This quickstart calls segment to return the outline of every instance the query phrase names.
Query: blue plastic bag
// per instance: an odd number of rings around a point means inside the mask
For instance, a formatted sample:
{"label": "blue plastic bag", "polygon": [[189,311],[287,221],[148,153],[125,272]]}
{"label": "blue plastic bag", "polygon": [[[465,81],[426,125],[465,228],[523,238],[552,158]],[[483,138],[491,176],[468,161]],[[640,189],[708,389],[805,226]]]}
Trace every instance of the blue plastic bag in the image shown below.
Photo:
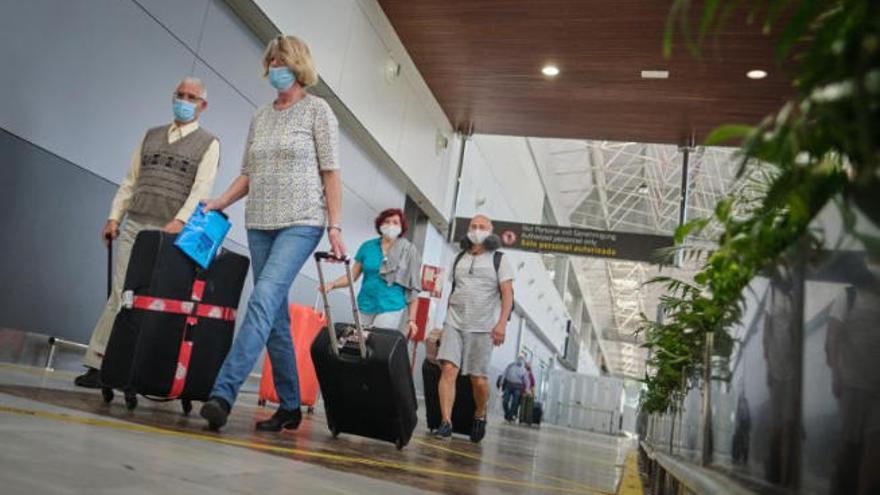
{"label": "blue plastic bag", "polygon": [[223,213],[215,210],[205,213],[203,203],[199,203],[197,207],[175,241],[175,245],[203,268],[207,269],[209,265],[219,250],[231,226],[227,216]]}

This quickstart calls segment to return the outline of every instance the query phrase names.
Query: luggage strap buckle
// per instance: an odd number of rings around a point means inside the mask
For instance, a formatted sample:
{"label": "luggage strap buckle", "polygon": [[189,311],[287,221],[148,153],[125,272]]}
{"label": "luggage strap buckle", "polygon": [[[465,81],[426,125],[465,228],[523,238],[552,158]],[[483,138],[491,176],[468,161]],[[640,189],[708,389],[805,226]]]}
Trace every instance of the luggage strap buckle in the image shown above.
{"label": "luggage strap buckle", "polygon": [[127,290],[122,293],[121,300],[121,307],[128,309],[132,309],[134,300],[134,292],[131,290]]}

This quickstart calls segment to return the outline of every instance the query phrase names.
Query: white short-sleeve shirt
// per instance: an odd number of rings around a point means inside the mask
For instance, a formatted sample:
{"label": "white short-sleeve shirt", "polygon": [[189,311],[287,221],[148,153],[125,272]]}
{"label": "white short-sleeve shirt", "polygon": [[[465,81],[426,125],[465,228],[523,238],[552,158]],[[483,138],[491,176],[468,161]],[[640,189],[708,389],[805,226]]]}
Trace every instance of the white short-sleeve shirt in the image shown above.
{"label": "white short-sleeve shirt", "polygon": [[494,252],[485,252],[475,256],[466,252],[459,261],[455,273],[455,289],[450,296],[449,307],[447,314],[447,324],[461,331],[468,332],[490,332],[498,322],[501,309],[500,283],[514,280],[514,270],[507,257],[503,254],[497,274],[494,265]]}

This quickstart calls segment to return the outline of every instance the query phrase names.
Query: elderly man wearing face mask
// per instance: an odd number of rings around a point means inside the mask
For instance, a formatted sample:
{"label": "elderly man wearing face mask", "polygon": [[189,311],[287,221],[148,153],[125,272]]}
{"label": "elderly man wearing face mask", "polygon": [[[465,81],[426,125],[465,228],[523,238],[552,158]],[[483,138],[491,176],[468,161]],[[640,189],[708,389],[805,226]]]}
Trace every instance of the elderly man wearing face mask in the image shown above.
{"label": "elderly man wearing face mask", "polygon": [[219,159],[220,144],[216,137],[199,126],[199,118],[207,107],[207,93],[203,84],[199,79],[188,77],[182,80],[172,94],[173,123],[149,129],[135,150],[128,171],[113,200],[109,216],[101,236],[106,245],[118,238],[116,261],[113,271],[111,294],[92,334],[87,352],[83,362],[88,371],[74,380],[76,385],[88,388],[101,388],[100,369],[104,351],[117,313],[131,249],[139,232],[147,229],[178,233],[196,207],[200,198],[209,196],[212,190]]}
{"label": "elderly man wearing face mask", "polygon": [[456,380],[459,373],[470,376],[475,404],[475,414],[470,439],[474,442],[480,442],[485,434],[487,405],[489,397],[488,370],[492,347],[504,344],[506,326],[513,307],[513,289],[514,271],[506,256],[496,250],[501,242],[494,234],[491,219],[479,214],[470,221],[467,238],[462,241],[462,251],[457,256],[452,268],[452,286],[447,314],[438,355],[442,370],[438,388],[441,412],[441,424],[435,434],[443,439],[452,435],[451,415],[455,397]]}
{"label": "elderly man wearing face mask", "polygon": [[[416,313],[420,288],[420,278],[421,256],[416,247],[406,239],[400,236],[406,234],[408,227],[403,211],[399,209],[386,209],[375,220],[375,228],[380,237],[366,241],[358,249],[352,269],[352,276],[356,282],[363,273],[364,279],[357,299],[363,326],[379,328],[398,328],[410,338],[417,332]],[[351,283],[345,275],[320,288],[325,292],[339,288],[347,287]]]}

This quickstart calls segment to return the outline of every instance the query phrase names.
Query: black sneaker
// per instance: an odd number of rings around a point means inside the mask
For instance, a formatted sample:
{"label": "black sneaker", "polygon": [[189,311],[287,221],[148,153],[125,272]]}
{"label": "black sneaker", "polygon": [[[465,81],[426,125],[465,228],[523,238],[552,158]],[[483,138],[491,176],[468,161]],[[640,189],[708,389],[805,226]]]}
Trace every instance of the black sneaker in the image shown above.
{"label": "black sneaker", "polygon": [[452,427],[451,423],[443,421],[434,433],[435,436],[439,438],[451,438],[452,434]]}
{"label": "black sneaker", "polygon": [[284,429],[297,429],[301,422],[302,418],[300,407],[293,410],[286,410],[279,408],[270,419],[256,423],[256,431],[267,431],[278,432]]}
{"label": "black sneaker", "polygon": [[74,383],[77,386],[92,389],[101,389],[103,386],[100,375],[100,370],[91,367],[87,367],[87,371],[83,374],[75,378]]}
{"label": "black sneaker", "polygon": [[231,408],[227,401],[221,398],[213,397],[204,403],[200,411],[200,416],[208,421],[208,428],[213,431],[218,431],[226,424]]}
{"label": "black sneaker", "polygon": [[470,435],[470,440],[475,443],[479,443],[484,437],[486,432],[486,426],[487,422],[485,417],[481,418],[476,418],[474,419]]}

